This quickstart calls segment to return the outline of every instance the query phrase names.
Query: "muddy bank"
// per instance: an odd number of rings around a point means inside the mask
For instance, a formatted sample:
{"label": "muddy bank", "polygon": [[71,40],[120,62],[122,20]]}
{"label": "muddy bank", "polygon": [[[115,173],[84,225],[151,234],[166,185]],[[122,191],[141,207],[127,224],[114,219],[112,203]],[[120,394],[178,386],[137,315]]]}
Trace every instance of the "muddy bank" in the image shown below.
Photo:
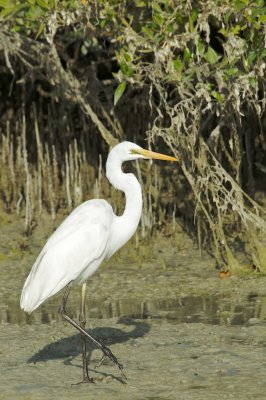
{"label": "muddy bank", "polygon": [[[117,370],[107,362],[95,369],[101,355],[98,350],[89,349],[90,371],[97,383],[89,385],[73,385],[81,380],[81,358],[79,352],[79,338],[70,328],[58,323],[41,325],[37,324],[20,326],[16,325],[2,325],[0,342],[9,344],[2,353],[1,372],[1,399],[49,399],[53,398],[62,399],[74,398],[81,399],[89,398],[110,399],[211,399],[233,398],[250,399],[264,399],[266,386],[265,372],[265,326],[261,325],[241,327],[224,326],[205,324],[173,324],[163,320],[131,320],[132,326],[130,327],[113,319],[91,321],[92,325],[98,327],[92,329],[93,333],[108,335],[112,350],[123,363],[128,379],[127,383],[123,383]],[[35,364],[30,362],[33,357]]]}
{"label": "muddy bank", "polygon": [[[1,319],[0,342],[1,355],[0,376],[0,399],[7,399],[69,399],[97,398],[102,399],[219,399],[226,398],[265,399],[266,379],[265,347],[266,339],[266,278],[259,274],[253,274],[220,279],[213,260],[206,254],[201,255],[190,240],[180,232],[170,239],[161,238],[142,245],[136,250],[134,240],[100,269],[88,283],[87,310],[88,328],[109,347],[123,364],[128,381],[123,381],[118,370],[107,359],[101,366],[95,367],[102,357],[100,351],[89,346],[88,356],[90,361],[91,374],[97,382],[92,385],[73,385],[81,380],[82,373],[79,335],[69,326],[62,322],[57,312],[61,293],[50,299],[29,317],[19,309],[19,296],[25,278],[45,239],[52,232],[53,224],[47,220],[37,228],[31,238],[24,238],[21,221],[3,220],[0,235],[0,260],[1,280],[0,307]],[[69,304],[69,311],[74,318],[78,317],[80,291],[78,287],[73,290]]]}

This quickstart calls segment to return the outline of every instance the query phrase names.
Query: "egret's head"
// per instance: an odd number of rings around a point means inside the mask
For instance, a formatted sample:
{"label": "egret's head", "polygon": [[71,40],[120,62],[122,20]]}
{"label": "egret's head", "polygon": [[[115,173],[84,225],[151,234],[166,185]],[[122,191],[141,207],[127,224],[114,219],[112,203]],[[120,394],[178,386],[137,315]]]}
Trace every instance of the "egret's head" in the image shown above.
{"label": "egret's head", "polygon": [[171,161],[177,161],[176,157],[169,156],[144,149],[134,143],[127,141],[120,143],[114,147],[111,151],[109,156],[113,157],[120,161],[121,162],[132,160],[143,159],[157,159]]}

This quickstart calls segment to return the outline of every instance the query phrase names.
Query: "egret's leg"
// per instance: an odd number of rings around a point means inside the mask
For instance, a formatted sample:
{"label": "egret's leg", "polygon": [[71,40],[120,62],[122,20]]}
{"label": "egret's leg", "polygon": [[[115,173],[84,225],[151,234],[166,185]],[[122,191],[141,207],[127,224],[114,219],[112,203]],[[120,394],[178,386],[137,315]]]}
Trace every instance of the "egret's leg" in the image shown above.
{"label": "egret's leg", "polygon": [[[87,337],[81,332],[81,342],[82,348],[83,368],[83,382],[86,383],[91,381],[88,374],[87,350],[87,346],[86,341]],[[82,285],[81,302],[80,314],[79,317],[80,327],[85,330],[86,323],[85,314],[85,302],[86,286],[86,282]]]}
{"label": "egret's leg", "polygon": [[123,372],[123,368],[122,364],[119,363],[117,359],[113,354],[110,349],[99,342],[82,328],[81,326],[67,315],[65,308],[68,297],[70,292],[71,286],[71,281],[66,288],[61,304],[60,303],[59,311],[62,316],[62,318],[69,322],[69,323],[77,329],[85,336],[89,338],[94,344],[97,347],[102,351],[104,355],[108,357],[119,369],[123,378],[126,379],[126,377]]}

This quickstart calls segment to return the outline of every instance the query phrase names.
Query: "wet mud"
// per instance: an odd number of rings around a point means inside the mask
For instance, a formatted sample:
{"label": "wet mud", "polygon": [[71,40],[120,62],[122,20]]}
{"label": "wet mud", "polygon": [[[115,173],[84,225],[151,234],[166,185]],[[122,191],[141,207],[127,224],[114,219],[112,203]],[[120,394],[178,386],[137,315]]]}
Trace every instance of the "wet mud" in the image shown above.
{"label": "wet mud", "polygon": [[[26,314],[19,309],[20,292],[26,276],[42,245],[53,229],[53,224],[46,220],[35,229],[33,236],[25,238],[21,221],[5,220],[2,224],[0,235],[0,263],[1,277],[0,310],[1,323],[0,336],[0,399],[139,399],[176,399],[180,400],[221,399],[265,399],[266,383],[266,277],[257,273],[220,279],[212,258],[206,252],[201,255],[190,239],[178,232],[167,238],[159,237],[143,244],[136,250],[134,239],[117,255],[103,265],[88,283],[87,308],[86,312],[87,330],[109,347],[123,365],[127,380],[122,379],[118,369],[108,360],[104,359],[101,364],[102,353],[88,343],[88,356],[91,377],[95,380],[95,384],[78,384],[82,378],[82,366],[79,334],[70,326],[61,320],[58,310],[62,292],[48,300],[31,315]],[[68,309],[73,319],[78,319],[79,310],[80,288],[75,286],[69,300]]]}

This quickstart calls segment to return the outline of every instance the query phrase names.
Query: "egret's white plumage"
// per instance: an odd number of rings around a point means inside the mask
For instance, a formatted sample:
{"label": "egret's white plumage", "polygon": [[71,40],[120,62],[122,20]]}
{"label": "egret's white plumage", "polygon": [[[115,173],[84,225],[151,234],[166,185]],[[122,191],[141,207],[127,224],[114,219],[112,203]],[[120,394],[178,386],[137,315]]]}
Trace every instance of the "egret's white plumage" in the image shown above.
{"label": "egret's white plumage", "polygon": [[[97,199],[86,201],[75,209],[62,223],[50,237],[36,260],[24,285],[21,297],[21,308],[29,313],[33,311],[48,298],[55,294],[71,282],[84,283],[98,268],[104,259],[111,256],[129,240],[136,230],[141,216],[142,206],[142,196],[140,184],[133,173],[123,173],[121,166],[124,161],[135,160],[141,158],[155,158],[176,161],[176,158],[145,150],[132,142],[124,142],[117,145],[111,150],[106,163],[106,175],[112,185],[126,194],[126,206],[124,212],[121,216],[116,216],[113,212],[112,208],[105,200]],[[63,317],[80,330],[82,335],[94,340],[84,329],[86,323],[79,325],[65,314],[64,308],[69,292],[64,297],[64,303],[61,308]],[[95,341],[99,348],[121,368],[122,368],[108,348]],[[84,375],[84,381],[89,381],[87,364],[84,351],[83,355]],[[82,318],[84,319],[84,297],[83,304]],[[84,286],[83,297],[85,293]]]}
{"label": "egret's white plumage", "polygon": [[36,260],[24,285],[21,297],[21,308],[30,313],[36,309],[40,304],[63,288],[71,281],[82,283],[88,279],[97,269],[105,258],[109,257],[127,242],[135,232],[140,219],[142,207],[142,197],[140,185],[133,174],[122,173],[121,166],[124,161],[145,157],[132,151],[141,150],[141,147],[129,142],[123,142],[113,148],[108,157],[106,168],[106,174],[108,179],[116,188],[125,192],[126,198],[126,207],[122,216],[116,216],[109,203],[101,199],[90,200],[83,203],[70,214],[50,237]]}
{"label": "egret's white plumage", "polygon": [[34,264],[24,286],[21,297],[21,308],[29,313],[35,310],[40,304],[63,288],[71,281],[82,283],[87,280],[89,276],[93,274],[106,256],[108,252],[108,242],[110,237],[111,229],[114,217],[111,206],[104,200],[91,200],[82,204],[71,213],[48,240]]}

